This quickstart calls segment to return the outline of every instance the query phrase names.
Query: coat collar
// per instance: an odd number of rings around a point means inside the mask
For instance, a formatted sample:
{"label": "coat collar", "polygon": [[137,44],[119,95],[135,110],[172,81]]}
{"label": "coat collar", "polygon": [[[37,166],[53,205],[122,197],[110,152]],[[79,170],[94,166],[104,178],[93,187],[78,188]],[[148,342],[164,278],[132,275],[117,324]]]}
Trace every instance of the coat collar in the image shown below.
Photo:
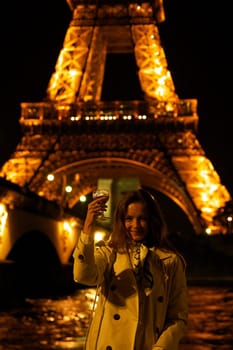
{"label": "coat collar", "polygon": [[[168,278],[168,276],[165,270],[165,266],[164,261],[172,256],[172,252],[167,252],[157,248],[146,248],[147,252],[145,256],[145,258],[149,251],[153,254],[156,260],[156,264],[158,271],[161,275],[164,282],[166,282]],[[116,259],[114,265],[114,269],[116,276],[121,274],[123,271],[128,270],[132,270],[132,267],[130,259],[128,254],[122,253],[117,253],[116,255]]]}
{"label": "coat collar", "polygon": [[165,260],[171,257],[173,253],[171,252],[167,252],[169,251],[162,250],[158,248],[151,248],[152,251],[157,255],[160,260]]}

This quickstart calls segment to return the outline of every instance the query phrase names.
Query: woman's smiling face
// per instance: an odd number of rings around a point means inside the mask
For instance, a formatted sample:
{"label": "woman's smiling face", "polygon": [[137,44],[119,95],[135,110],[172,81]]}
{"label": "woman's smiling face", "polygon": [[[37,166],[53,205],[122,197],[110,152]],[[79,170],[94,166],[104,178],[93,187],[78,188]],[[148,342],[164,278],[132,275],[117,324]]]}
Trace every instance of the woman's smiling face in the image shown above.
{"label": "woman's smiling face", "polygon": [[148,217],[147,213],[146,206],[143,202],[134,202],[128,205],[126,213],[124,220],[125,227],[129,236],[135,241],[141,241],[145,239],[147,237],[148,233]]}

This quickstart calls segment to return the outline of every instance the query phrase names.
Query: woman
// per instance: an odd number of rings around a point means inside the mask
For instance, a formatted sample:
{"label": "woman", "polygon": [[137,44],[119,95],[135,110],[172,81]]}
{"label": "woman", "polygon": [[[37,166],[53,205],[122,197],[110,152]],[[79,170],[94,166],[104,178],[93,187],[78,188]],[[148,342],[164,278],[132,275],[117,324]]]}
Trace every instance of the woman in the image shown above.
{"label": "woman", "polygon": [[165,222],[155,198],[147,191],[140,189],[125,195],[120,201],[116,209],[113,224],[113,230],[109,241],[95,249],[93,231],[98,213],[106,209],[106,205],[101,198],[97,198],[88,205],[87,215],[84,224],[83,229],[74,252],[74,281],[89,286],[97,286],[99,291],[97,306],[92,319],[86,343],[86,350],[177,350],[186,329],[187,321],[187,291],[184,260],[181,256],[170,248],[166,237],[167,231]]}

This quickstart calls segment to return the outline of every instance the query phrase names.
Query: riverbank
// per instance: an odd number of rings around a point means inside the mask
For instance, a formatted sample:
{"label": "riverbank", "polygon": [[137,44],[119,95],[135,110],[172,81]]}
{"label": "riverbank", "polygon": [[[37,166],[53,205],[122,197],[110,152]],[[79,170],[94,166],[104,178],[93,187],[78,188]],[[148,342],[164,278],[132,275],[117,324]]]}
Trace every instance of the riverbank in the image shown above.
{"label": "riverbank", "polygon": [[218,276],[214,277],[206,276],[198,276],[194,277],[190,276],[187,279],[187,284],[188,286],[205,287],[233,287],[233,277],[231,276]]}
{"label": "riverbank", "polygon": [[233,286],[233,234],[229,235],[222,235],[222,234],[210,236],[206,235],[190,235],[182,236],[178,234],[173,234],[171,238],[172,241],[177,250],[184,256],[187,266],[186,268],[188,283],[190,285],[208,286],[213,285],[220,286],[222,285]]}

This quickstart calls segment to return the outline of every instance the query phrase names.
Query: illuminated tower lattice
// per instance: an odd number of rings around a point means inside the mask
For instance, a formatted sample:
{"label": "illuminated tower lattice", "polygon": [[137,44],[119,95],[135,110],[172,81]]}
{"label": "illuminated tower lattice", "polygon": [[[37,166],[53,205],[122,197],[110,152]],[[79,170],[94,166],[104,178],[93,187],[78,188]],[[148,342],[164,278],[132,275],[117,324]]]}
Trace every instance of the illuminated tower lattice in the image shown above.
{"label": "illuminated tower lattice", "polygon": [[[21,104],[21,122],[23,136],[11,157],[2,167],[0,174],[8,180],[42,196],[63,205],[64,197],[64,189],[67,184],[72,185],[73,191],[66,197],[65,204],[71,208],[76,204],[82,194],[89,193],[96,184],[98,178],[138,177],[142,185],[156,189],[172,199],[186,214],[198,234],[207,228],[214,232],[223,232],[224,228],[213,220],[219,208],[224,206],[231,199],[227,190],[223,185],[211,162],[206,156],[197,138],[197,101],[192,99],[181,100],[177,94],[161,43],[158,26],[165,18],[162,0],[137,1],[133,0],[85,0],[66,0],[73,14],[63,44],[47,89],[46,97],[43,102]],[[102,92],[108,55],[121,54],[132,54],[136,61],[138,77],[143,94],[142,100],[120,101],[103,101]],[[54,182],[47,179],[47,174],[54,174]]]}

